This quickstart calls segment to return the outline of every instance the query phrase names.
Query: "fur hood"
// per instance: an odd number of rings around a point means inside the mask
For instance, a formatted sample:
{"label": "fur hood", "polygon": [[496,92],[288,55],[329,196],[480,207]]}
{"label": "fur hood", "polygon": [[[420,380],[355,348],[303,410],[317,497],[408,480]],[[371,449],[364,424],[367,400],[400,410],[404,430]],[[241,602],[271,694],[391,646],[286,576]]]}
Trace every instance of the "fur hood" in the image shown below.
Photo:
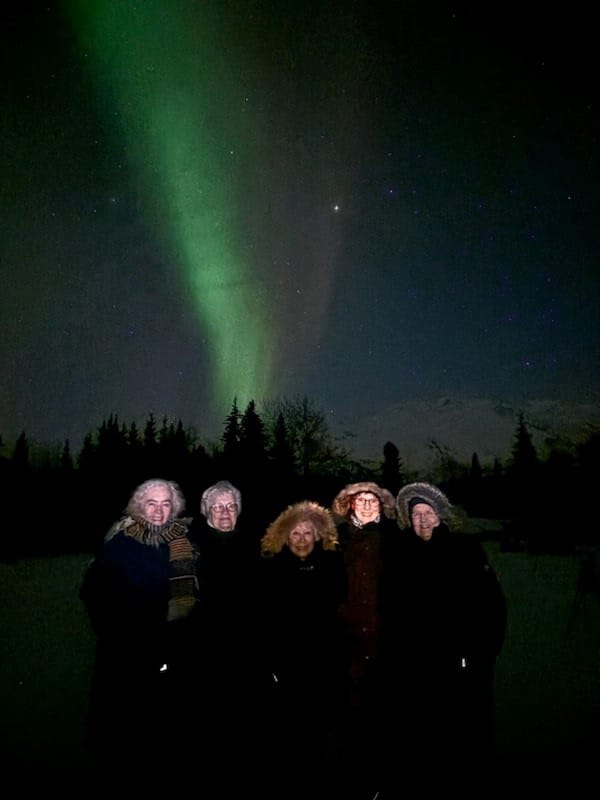
{"label": "fur hood", "polygon": [[398,523],[400,527],[406,529],[411,528],[411,522],[409,505],[411,501],[416,498],[421,498],[434,509],[442,521],[449,522],[454,518],[454,509],[445,494],[436,487],[428,483],[422,482],[415,482],[405,486],[400,490],[396,499],[396,508]]}
{"label": "fur hood", "polygon": [[302,501],[289,506],[271,523],[261,540],[261,553],[270,555],[279,553],[287,542],[290,531],[301,521],[308,520],[316,527],[317,539],[321,541],[324,550],[336,550],[338,545],[337,529],[328,510],[315,502],[309,501]]}
{"label": "fur hood", "polygon": [[393,495],[386,489],[381,487],[374,482],[364,481],[346,485],[338,494],[335,498],[332,504],[332,511],[335,516],[342,518],[347,518],[351,510],[350,502],[352,497],[357,494],[363,492],[369,492],[374,494],[380,499],[383,514],[387,517],[392,519],[395,515],[395,504]]}

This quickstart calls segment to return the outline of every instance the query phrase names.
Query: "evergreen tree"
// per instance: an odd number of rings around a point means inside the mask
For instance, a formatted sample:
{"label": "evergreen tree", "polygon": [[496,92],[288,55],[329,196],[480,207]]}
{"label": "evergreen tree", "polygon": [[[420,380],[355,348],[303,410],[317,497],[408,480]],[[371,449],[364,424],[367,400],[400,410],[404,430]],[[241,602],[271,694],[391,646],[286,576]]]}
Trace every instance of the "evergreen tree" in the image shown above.
{"label": "evergreen tree", "polygon": [[141,447],[140,435],[135,421],[132,421],[129,427],[127,435],[128,444],[131,449],[136,450]]}
{"label": "evergreen tree", "polygon": [[538,455],[530,433],[526,425],[523,412],[519,413],[517,428],[515,434],[515,441],[512,450],[512,471],[518,475],[530,475],[536,470],[539,465]]}
{"label": "evergreen tree", "polygon": [[381,483],[384,488],[387,488],[395,497],[403,483],[402,466],[398,448],[391,441],[387,441],[383,448],[383,454],[384,458],[382,466],[381,477]]}
{"label": "evergreen tree", "polygon": [[74,468],[73,460],[71,455],[70,448],[70,444],[68,438],[65,442],[61,455],[60,462],[60,468],[62,472],[68,473],[72,472]]}
{"label": "evergreen tree", "polygon": [[222,436],[223,452],[226,462],[236,463],[239,455],[239,448],[241,435],[240,424],[240,412],[237,403],[237,398],[234,398],[230,413],[226,418],[224,431]]}
{"label": "evergreen tree", "polygon": [[21,468],[25,468],[29,467],[29,445],[25,431],[22,431],[15,443],[11,458],[11,461],[14,466]]}
{"label": "evergreen tree", "polygon": [[163,421],[163,425],[159,434],[160,472],[182,484],[187,472],[189,460],[188,440],[181,420],[179,419],[176,426],[173,422],[168,423],[166,416]]}
{"label": "evergreen tree", "polygon": [[122,431],[119,426],[118,415],[111,414],[107,420],[103,421],[98,430],[98,446],[99,450],[102,454],[106,454],[110,457],[119,453],[125,443]]}
{"label": "evergreen tree", "polygon": [[147,454],[155,451],[157,444],[157,439],[156,422],[153,413],[150,413],[144,428],[144,448]]}
{"label": "evergreen tree", "polygon": [[174,434],[174,428],[172,422],[169,426],[168,420],[166,415],[163,415],[162,425],[158,433],[158,443],[160,448],[164,449],[168,449],[169,443],[172,439]]}
{"label": "evergreen tree", "polygon": [[96,459],[96,445],[94,444],[92,434],[88,432],[84,439],[82,447],[77,459],[79,470],[84,473],[90,473],[94,467]]}
{"label": "evergreen tree", "polygon": [[251,399],[241,419],[240,426],[240,453],[245,466],[257,470],[262,470],[266,464],[267,458],[267,436],[264,423],[256,411],[255,401]]}
{"label": "evergreen tree", "polygon": [[477,483],[481,481],[483,476],[483,470],[477,453],[475,451],[472,455],[471,462],[470,474],[469,475],[470,479],[473,483]]}
{"label": "evergreen tree", "polygon": [[291,480],[294,476],[296,471],[296,467],[293,447],[290,440],[283,412],[277,415],[274,426],[272,436],[272,443],[269,453],[274,470],[275,476],[282,475]]}

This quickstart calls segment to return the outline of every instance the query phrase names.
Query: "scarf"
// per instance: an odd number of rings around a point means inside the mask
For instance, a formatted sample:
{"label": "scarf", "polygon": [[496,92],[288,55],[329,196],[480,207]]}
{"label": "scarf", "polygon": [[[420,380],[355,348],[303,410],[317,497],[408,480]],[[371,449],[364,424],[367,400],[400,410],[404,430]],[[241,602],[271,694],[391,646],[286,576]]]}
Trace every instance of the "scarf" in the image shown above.
{"label": "scarf", "polygon": [[152,525],[142,518],[134,517],[125,517],[116,528],[144,545],[158,547],[164,544],[168,545],[170,570],[167,621],[170,622],[185,618],[194,607],[197,600],[198,582],[196,575],[196,563],[198,555],[187,535],[190,520],[186,518],[173,520],[161,526]]}
{"label": "scarf", "polygon": [[367,523],[363,523],[357,518],[353,512],[350,515],[350,521],[353,526],[361,530],[365,525],[374,524],[378,524],[381,519],[381,513],[373,520]]}

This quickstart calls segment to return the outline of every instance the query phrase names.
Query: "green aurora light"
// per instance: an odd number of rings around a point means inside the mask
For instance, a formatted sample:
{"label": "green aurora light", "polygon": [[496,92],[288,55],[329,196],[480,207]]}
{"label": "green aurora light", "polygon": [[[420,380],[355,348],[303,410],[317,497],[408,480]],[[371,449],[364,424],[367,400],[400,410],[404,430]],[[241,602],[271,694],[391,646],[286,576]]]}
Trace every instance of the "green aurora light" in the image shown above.
{"label": "green aurora light", "polygon": [[218,407],[227,407],[235,395],[241,404],[252,398],[267,396],[272,388],[273,358],[268,343],[274,340],[276,317],[265,301],[248,246],[244,244],[240,204],[236,199],[245,197],[237,184],[241,160],[248,155],[250,116],[240,89],[239,72],[223,56],[222,43],[228,32],[221,21],[207,9],[200,14],[204,30],[199,30],[199,14],[196,8],[192,27],[185,22],[184,7],[153,0],[132,5],[116,0],[71,0],[66,5],[84,59],[89,65],[101,106],[113,121],[118,120],[129,158],[134,165],[144,214],[168,256],[166,262],[177,264],[185,293],[189,294],[211,355],[213,398]]}

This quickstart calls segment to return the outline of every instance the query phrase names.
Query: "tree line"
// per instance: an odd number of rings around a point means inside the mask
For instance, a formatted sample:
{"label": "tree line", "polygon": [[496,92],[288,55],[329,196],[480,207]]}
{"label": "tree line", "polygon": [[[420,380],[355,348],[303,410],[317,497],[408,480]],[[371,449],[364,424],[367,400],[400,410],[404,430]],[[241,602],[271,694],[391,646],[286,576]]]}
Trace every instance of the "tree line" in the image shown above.
{"label": "tree line", "polygon": [[437,483],[468,516],[503,520],[506,538],[523,539],[544,551],[591,541],[598,537],[598,512],[591,506],[584,525],[570,516],[570,505],[590,496],[600,454],[600,431],[591,430],[580,443],[554,442],[543,456],[538,454],[523,414],[519,415],[509,459],[482,466],[475,451],[468,465],[460,462],[434,439],[428,444],[437,458],[426,474],[409,468],[395,443],[383,441],[380,461],[356,459],[349,448],[330,432],[326,416],[309,397],[297,397],[265,402],[259,413],[254,399],[242,411],[235,398],[218,441],[201,443],[195,431],[165,417],[159,422],[151,412],[142,429],[111,414],[94,432],[86,434],[80,452],[73,454],[68,439],[61,448],[33,448],[24,430],[9,451],[0,437],[0,465],[6,512],[0,544],[0,558],[40,554],[93,551],[112,522],[121,514],[134,487],[149,477],[163,477],[178,481],[188,502],[187,514],[198,515],[201,492],[217,480],[227,478],[241,489],[245,511],[268,523],[289,503],[309,498],[328,506],[343,484],[371,479],[396,494],[403,484],[416,479]]}

